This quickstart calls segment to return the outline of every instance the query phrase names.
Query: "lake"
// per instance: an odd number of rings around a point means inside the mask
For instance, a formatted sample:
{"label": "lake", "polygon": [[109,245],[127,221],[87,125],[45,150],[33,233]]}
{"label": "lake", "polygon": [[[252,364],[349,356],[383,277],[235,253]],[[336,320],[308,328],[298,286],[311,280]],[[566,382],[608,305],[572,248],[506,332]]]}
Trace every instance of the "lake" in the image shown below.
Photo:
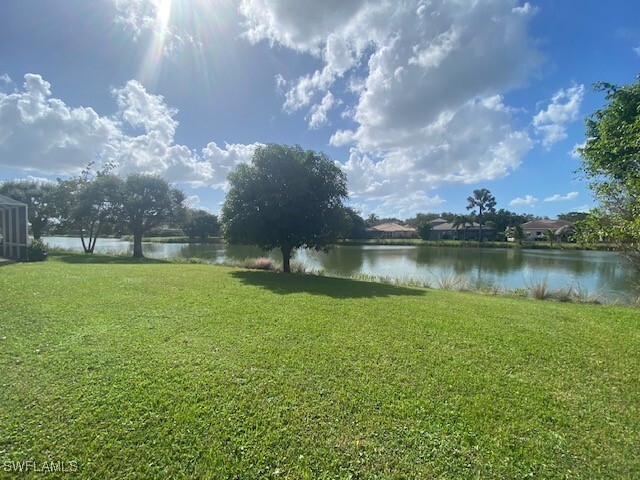
{"label": "lake", "polygon": [[[456,278],[462,278],[471,285],[487,288],[495,286],[501,289],[525,289],[534,284],[546,280],[551,290],[555,290],[572,287],[592,295],[602,301],[627,303],[636,296],[634,274],[624,260],[616,252],[593,251],[537,250],[520,249],[432,247],[420,246],[338,246],[328,253],[300,250],[295,253],[294,261],[301,263],[309,270],[323,270],[329,275],[349,276],[366,275],[426,283],[436,288],[443,282]],[[251,257],[268,256],[281,263],[280,253],[276,251],[265,253],[257,247],[238,245],[210,244],[178,244],[144,243],[143,248],[146,257],[163,259],[196,257],[218,263],[233,260],[243,260]],[[99,239],[96,246],[96,253],[131,254],[133,250],[132,242],[115,239]],[[80,239],[68,237],[45,237],[44,241],[54,247],[82,251]]]}

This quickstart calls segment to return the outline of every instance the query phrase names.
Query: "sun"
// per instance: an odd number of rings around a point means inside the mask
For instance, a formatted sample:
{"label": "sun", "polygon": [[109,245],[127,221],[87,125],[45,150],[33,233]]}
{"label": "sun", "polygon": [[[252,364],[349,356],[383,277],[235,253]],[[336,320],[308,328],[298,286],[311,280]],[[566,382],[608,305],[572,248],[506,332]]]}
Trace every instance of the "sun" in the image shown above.
{"label": "sun", "polygon": [[164,32],[168,28],[171,17],[172,6],[173,0],[155,0],[156,12],[156,29],[161,32]]}

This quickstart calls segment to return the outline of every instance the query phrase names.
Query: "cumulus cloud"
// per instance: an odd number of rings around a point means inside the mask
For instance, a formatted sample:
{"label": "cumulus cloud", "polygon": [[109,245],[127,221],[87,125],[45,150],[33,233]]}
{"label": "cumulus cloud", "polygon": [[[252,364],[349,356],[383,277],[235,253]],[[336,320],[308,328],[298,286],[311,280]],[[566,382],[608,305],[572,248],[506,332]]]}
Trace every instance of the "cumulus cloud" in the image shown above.
{"label": "cumulus cloud", "polygon": [[310,111],[308,118],[309,124],[309,128],[313,129],[317,129],[328,123],[327,115],[330,110],[340,102],[336,100],[332,93],[329,90],[323,98],[321,102],[313,106]]}
{"label": "cumulus cloud", "polygon": [[576,199],[579,195],[578,191],[573,191],[566,194],[567,195],[555,194],[553,195],[544,199],[543,201],[546,202],[567,201]]}
{"label": "cumulus cloud", "polygon": [[509,203],[510,206],[522,206],[533,207],[537,206],[539,199],[531,195],[526,195],[523,197],[519,197],[512,200]]}
{"label": "cumulus cloud", "polygon": [[542,138],[542,142],[545,147],[549,148],[555,143],[567,138],[566,124],[578,120],[579,110],[585,91],[584,85],[575,85],[566,89],[561,89],[554,94],[551,102],[546,109],[539,112],[533,117],[533,124],[536,131]]}
{"label": "cumulus cloud", "polygon": [[[350,188],[364,196],[379,195],[395,188],[406,193],[417,192],[446,181],[470,183],[503,177],[518,166],[532,144],[525,130],[518,128],[511,108],[504,104],[502,93],[523,84],[531,71],[540,64],[541,58],[527,32],[527,25],[535,10],[527,3],[521,5],[515,0],[497,0],[489,2],[435,0],[431,1],[382,2],[369,0],[318,2],[314,0],[241,0],[239,11],[245,18],[245,35],[253,42],[266,41],[314,56],[321,61],[321,67],[296,79],[283,80],[278,84],[284,91],[283,107],[287,111],[311,108],[308,118],[318,111],[328,91],[345,103],[344,111],[355,125],[333,133],[330,141],[333,146],[352,145],[359,159],[348,161],[344,168],[350,174]],[[344,97],[336,86],[341,78],[347,86]],[[356,179],[356,171],[369,181]]]}
{"label": "cumulus cloud", "polygon": [[179,124],[175,117],[177,111],[166,104],[162,96],[149,93],[139,82],[132,80],[112,91],[118,111],[111,116],[100,116],[92,108],[71,108],[60,99],[52,97],[51,85],[39,75],[27,73],[22,90],[9,94],[0,93],[0,165],[22,170],[64,175],[77,173],[90,162],[102,163],[114,161],[119,172],[144,172],[162,175],[170,181],[224,189],[228,173],[240,163],[249,162],[258,144],[225,144],[221,147],[212,141],[199,152],[173,142]]}
{"label": "cumulus cloud", "polygon": [[211,213],[211,209],[203,204],[201,198],[197,195],[190,195],[185,198],[184,205],[189,208],[195,210],[203,210]]}
{"label": "cumulus cloud", "polygon": [[0,83],[8,84],[12,83],[12,81],[8,74],[3,74],[1,75],[0,76]]}
{"label": "cumulus cloud", "polygon": [[22,90],[9,94],[0,93],[0,165],[30,171],[36,171],[47,174],[77,172],[90,161],[103,158],[109,160],[113,159],[115,152],[112,146],[119,141],[122,133],[119,128],[116,120],[100,116],[91,108],[71,108],[59,99],[51,98],[51,85],[38,74],[26,74]]}

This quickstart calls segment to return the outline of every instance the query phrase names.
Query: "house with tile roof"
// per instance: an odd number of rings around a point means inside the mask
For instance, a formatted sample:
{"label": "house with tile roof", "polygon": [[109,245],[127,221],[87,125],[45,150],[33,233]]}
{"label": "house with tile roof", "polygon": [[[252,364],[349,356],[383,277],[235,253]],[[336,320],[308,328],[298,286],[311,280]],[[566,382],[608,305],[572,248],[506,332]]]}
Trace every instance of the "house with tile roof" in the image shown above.
{"label": "house with tile roof", "polygon": [[521,225],[524,233],[524,239],[528,241],[544,240],[546,239],[545,232],[549,230],[553,231],[555,236],[562,240],[566,240],[566,238],[574,232],[574,225],[572,222],[564,220],[558,220],[540,219],[528,222]]}
{"label": "house with tile roof", "polygon": [[404,226],[393,222],[389,222],[374,226],[367,229],[367,233],[370,238],[413,238],[417,237],[416,229],[411,227]]}
{"label": "house with tile roof", "polygon": [[[431,222],[432,228],[430,238],[432,240],[450,240],[454,239],[459,240],[478,240],[480,237],[480,224],[475,222],[468,223],[464,225],[457,226],[450,222],[443,221],[441,222],[437,219]],[[482,225],[482,235],[484,240],[493,240],[496,235],[496,230],[486,225]]]}

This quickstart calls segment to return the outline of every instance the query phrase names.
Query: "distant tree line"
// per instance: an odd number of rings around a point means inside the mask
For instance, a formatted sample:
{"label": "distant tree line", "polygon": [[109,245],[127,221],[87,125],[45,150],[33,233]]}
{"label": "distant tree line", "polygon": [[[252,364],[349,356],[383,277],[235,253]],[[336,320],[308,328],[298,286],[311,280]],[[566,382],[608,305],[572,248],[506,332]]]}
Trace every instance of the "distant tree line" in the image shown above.
{"label": "distant tree line", "polygon": [[79,235],[85,253],[93,254],[98,237],[109,235],[120,236],[126,234],[132,235],[134,244],[133,257],[143,257],[142,237],[159,228],[178,228],[191,238],[219,235],[220,227],[216,216],[205,211],[188,208],[184,205],[185,193],[173,187],[164,179],[156,175],[142,174],[116,175],[110,165],[97,172],[90,163],[79,175],[66,179],[59,179],[55,182],[45,182],[29,180],[9,180],[0,184],[0,193],[15,199],[28,205],[28,220],[31,226],[31,233],[35,239],[40,239],[44,233]]}

